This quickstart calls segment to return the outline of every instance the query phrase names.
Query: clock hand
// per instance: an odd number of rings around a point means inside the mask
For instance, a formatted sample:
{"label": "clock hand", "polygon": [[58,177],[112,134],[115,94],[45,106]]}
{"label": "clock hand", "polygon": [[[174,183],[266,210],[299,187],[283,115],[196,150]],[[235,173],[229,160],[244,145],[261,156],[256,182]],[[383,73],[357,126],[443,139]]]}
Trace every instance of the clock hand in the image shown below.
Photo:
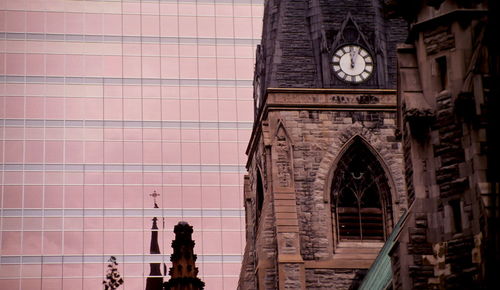
{"label": "clock hand", "polygon": [[352,47],[350,51],[351,64],[351,68],[354,68],[355,66],[355,64],[356,58],[358,54],[354,47]]}

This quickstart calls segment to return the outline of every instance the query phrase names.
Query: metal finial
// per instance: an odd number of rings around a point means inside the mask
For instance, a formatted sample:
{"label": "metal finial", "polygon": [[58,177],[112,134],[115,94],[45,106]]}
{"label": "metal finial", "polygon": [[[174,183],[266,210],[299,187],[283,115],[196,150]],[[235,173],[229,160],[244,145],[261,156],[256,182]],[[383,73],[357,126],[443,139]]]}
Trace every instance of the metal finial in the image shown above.
{"label": "metal finial", "polygon": [[153,197],[154,201],[154,204],[155,208],[158,208],[158,206],[156,202],[156,198],[161,195],[157,193],[155,189],[153,192],[154,193],[148,194]]}

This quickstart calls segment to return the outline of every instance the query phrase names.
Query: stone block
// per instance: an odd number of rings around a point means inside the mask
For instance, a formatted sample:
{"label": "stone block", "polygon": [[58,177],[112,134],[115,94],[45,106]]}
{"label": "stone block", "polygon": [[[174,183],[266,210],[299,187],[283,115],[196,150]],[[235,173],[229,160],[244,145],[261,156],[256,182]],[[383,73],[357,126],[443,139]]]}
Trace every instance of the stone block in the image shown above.
{"label": "stone block", "polygon": [[274,195],[274,199],[277,200],[295,200],[295,193],[275,193]]}
{"label": "stone block", "polygon": [[284,200],[275,200],[274,205],[275,203],[275,207],[288,206],[294,206],[296,205],[296,201],[291,199],[288,199]]}
{"label": "stone block", "polygon": [[297,213],[295,212],[287,212],[283,213],[281,212],[277,212],[275,216],[276,216],[276,219],[292,219],[296,220],[297,218]]}
{"label": "stone block", "polygon": [[288,212],[297,212],[297,210],[296,206],[279,206],[281,207],[276,207],[275,210],[276,213],[281,212],[283,213]]}

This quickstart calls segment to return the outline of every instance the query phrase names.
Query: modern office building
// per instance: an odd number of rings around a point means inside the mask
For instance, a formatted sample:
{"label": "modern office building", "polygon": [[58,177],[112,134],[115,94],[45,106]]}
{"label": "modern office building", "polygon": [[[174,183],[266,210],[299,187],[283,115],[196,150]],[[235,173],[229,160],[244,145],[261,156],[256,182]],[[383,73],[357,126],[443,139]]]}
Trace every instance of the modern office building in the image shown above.
{"label": "modern office building", "polygon": [[[170,263],[172,229],[181,219],[193,226],[199,276],[206,284],[206,289],[236,289],[244,245],[243,178],[246,146],[251,132],[253,117],[252,83],[255,46],[260,42],[263,1],[259,0],[144,0],[95,0],[81,1],[59,0],[0,0],[0,191],[0,289],[101,289],[111,255],[116,257],[117,269],[124,281],[120,289],[144,289],[151,263]],[[150,255],[151,225],[153,217],[158,217],[160,255]],[[155,191],[160,195],[155,197],[149,196]],[[153,208],[155,198],[159,208]]]}

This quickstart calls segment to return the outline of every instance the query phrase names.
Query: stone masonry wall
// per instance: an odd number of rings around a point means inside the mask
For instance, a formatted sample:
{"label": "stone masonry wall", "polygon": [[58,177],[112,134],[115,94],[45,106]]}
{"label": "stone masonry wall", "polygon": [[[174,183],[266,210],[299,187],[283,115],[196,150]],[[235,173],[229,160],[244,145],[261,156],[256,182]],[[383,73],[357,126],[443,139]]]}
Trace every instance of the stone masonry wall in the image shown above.
{"label": "stone masonry wall", "polygon": [[[484,77],[489,74],[484,68],[488,62],[482,37],[486,21],[484,10],[486,1],[446,1],[433,1],[433,6],[425,1],[416,1],[420,6],[412,12],[415,16],[406,19],[418,19],[419,28],[412,28],[409,40],[414,44],[416,61],[421,84],[421,94],[414,94],[412,99],[405,97],[415,90],[415,82],[402,81],[399,88],[402,93],[402,105],[412,105],[420,114],[404,126],[405,149],[408,153],[407,174],[411,181],[411,191],[415,198],[411,215],[401,232],[398,249],[394,250],[393,265],[396,269],[394,287],[422,289],[486,289],[483,279],[488,270],[484,261],[489,258],[484,250],[487,243],[487,229],[485,205],[483,196],[488,194],[489,186],[485,171],[488,167],[484,142],[486,138],[483,106],[485,92]],[[463,13],[460,6],[468,2],[468,13]],[[432,112],[432,118],[425,119],[426,111]],[[404,80],[405,70],[401,69],[400,79]],[[441,18],[436,15],[453,15],[447,18]],[[491,276],[497,281],[498,271]],[[403,54],[400,64],[406,59]],[[410,1],[399,1],[406,4]]]}
{"label": "stone masonry wall", "polygon": [[366,274],[366,270],[348,269],[307,269],[306,272],[306,284],[308,290],[321,290],[334,289],[341,290],[356,289],[363,276]]}
{"label": "stone masonry wall", "polygon": [[[279,245],[276,222],[278,215],[273,210],[276,196],[283,196],[277,181],[272,180],[282,167],[273,165],[277,156],[273,155],[277,148],[274,140],[282,134],[290,145],[293,166],[287,167],[291,169],[295,200],[286,200],[288,206],[296,205],[297,220],[289,221],[298,226],[297,254],[305,261],[321,261],[331,263],[336,242],[332,224],[331,189],[330,185],[336,162],[355,138],[361,138],[383,168],[390,190],[390,196],[386,204],[388,208],[387,227],[389,231],[407,204],[403,171],[403,156],[400,142],[395,138],[396,122],[396,113],[393,109],[395,97],[391,92],[374,92],[361,95],[349,93],[291,94],[278,92],[268,96],[268,103],[288,104],[292,102],[316,103],[317,108],[278,110],[270,110],[255,132],[248,167],[248,182],[245,186],[245,195],[247,215],[247,242],[255,245],[245,250],[256,252],[251,261],[252,253],[245,253],[244,261],[247,265],[253,263],[255,279],[264,289],[273,289],[282,284],[306,283],[303,276],[293,274],[305,268],[300,261],[284,265],[277,263],[278,253],[287,255],[288,242]],[[339,285],[351,285],[362,275],[354,270],[336,269],[334,280]],[[258,174],[260,174],[263,182],[264,196],[262,210],[258,218]],[[252,285],[252,266],[244,267],[242,273],[246,278],[239,285]],[[283,277],[278,275],[278,268],[283,267]],[[325,269],[314,269],[319,276]],[[362,106],[369,109],[357,110],[356,106]],[[320,284],[328,285],[329,278]],[[332,105],[340,107],[327,109]],[[347,104],[352,109],[344,109]]]}
{"label": "stone masonry wall", "polygon": [[[267,166],[265,166],[268,161],[264,143],[264,138],[262,138],[253,157],[254,158],[247,176],[248,184],[245,184],[245,209],[247,218],[246,237],[247,241],[244,255],[242,268],[240,276],[239,289],[254,289],[258,282],[260,276],[264,282],[265,289],[276,289],[277,283],[277,272],[275,260],[277,256],[276,247],[276,234],[274,224],[273,202],[269,185],[270,181],[268,177],[270,173]],[[257,181],[259,172],[261,174],[264,199],[260,215],[258,215]],[[260,264],[261,268],[260,273],[254,273]]]}
{"label": "stone masonry wall", "polygon": [[437,113],[435,126],[432,130],[436,130],[439,137],[439,142],[434,145],[434,155],[439,166],[436,171],[436,181],[439,187],[440,198],[444,198],[453,197],[453,195],[461,194],[469,187],[468,178],[460,176],[460,168],[463,164],[465,160],[461,139],[463,135],[461,123],[457,122],[453,109],[451,95],[447,94],[437,98]]}
{"label": "stone masonry wall", "polygon": [[[332,231],[331,224],[331,207],[324,201],[329,202],[329,189],[324,188],[328,180],[326,176],[334,164],[334,160],[339,154],[344,145],[354,136],[360,136],[368,142],[382,159],[385,166],[389,168],[392,181],[393,192],[392,203],[405,206],[406,202],[404,191],[404,178],[402,172],[402,155],[401,146],[394,136],[396,112],[323,111],[282,111],[271,114],[270,119],[281,119],[294,143],[294,173],[301,242],[301,253],[304,260],[311,260],[324,259],[331,255],[332,244],[327,233]],[[399,215],[398,209],[393,209],[396,217],[392,217],[393,221]]]}

